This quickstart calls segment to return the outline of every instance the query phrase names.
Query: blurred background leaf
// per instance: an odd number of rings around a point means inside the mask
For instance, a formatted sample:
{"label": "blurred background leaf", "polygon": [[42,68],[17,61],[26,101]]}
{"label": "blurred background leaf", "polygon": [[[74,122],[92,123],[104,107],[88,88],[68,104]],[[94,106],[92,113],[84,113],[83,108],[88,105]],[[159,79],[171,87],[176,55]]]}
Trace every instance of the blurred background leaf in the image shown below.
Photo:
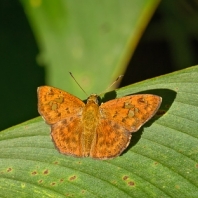
{"label": "blurred background leaf", "polygon": [[21,0],[26,12],[40,48],[41,50],[39,59],[46,67],[46,83],[62,89],[84,98],[85,96],[83,92],[79,91],[79,88],[73,80],[68,74],[68,70],[72,72],[81,85],[89,94],[93,92],[99,93],[105,90],[106,87],[121,74],[123,74],[130,59],[131,55],[135,48],[159,1],[160,0],[135,0],[117,1],[111,0],[107,1],[103,0],[99,1],[88,0],[84,1],[42,0],[43,1],[33,0],[31,1]]}
{"label": "blurred background leaf", "polygon": [[198,66],[196,66],[173,73],[134,84],[106,94],[107,95],[115,95],[119,97],[134,93],[153,93],[162,96],[163,101],[158,113],[136,133],[133,133],[131,143],[125,152],[120,156],[110,160],[104,161],[87,158],[76,158],[60,154],[55,148],[50,138],[50,127],[46,125],[40,117],[8,129],[0,133],[0,197],[38,197],[106,197],[110,198],[119,197],[183,197],[198,198],[198,135],[197,131],[198,125],[198,77]]}

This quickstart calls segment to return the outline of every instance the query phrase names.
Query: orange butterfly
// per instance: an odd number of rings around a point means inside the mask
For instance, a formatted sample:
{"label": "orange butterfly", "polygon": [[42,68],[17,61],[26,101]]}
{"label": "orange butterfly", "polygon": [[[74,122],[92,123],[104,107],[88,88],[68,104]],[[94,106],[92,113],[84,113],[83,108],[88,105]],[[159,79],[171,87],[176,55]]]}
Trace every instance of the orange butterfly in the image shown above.
{"label": "orange butterfly", "polygon": [[95,94],[90,95],[87,100],[87,104],[86,104],[78,98],[62,90],[48,86],[42,86],[38,88],[38,110],[41,116],[43,117],[47,124],[51,125],[51,135],[56,147],[61,153],[78,157],[90,157],[103,160],[113,158],[121,154],[128,145],[132,136],[131,133],[136,131],[156,113],[159,108],[162,101],[161,97],[155,95],[147,94],[132,95],[113,100],[103,103],[99,106],[98,103],[98,96]]}

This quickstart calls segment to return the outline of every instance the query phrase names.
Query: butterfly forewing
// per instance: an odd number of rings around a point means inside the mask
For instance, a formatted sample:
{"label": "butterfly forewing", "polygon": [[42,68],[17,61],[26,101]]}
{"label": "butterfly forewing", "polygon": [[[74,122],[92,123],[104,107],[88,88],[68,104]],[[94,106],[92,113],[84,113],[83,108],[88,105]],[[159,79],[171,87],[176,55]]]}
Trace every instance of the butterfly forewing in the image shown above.
{"label": "butterfly forewing", "polygon": [[66,92],[59,89],[47,86],[42,86],[37,89],[38,94],[38,110],[39,112],[43,117],[48,124],[53,124],[64,119],[72,117],[76,117],[82,114],[82,110],[85,104],[79,99],[76,97]]}
{"label": "butterfly forewing", "polygon": [[155,95],[147,94],[141,94],[139,95],[135,95],[127,96],[122,98],[111,100],[105,103],[104,103],[100,106],[101,116],[110,119],[116,123],[118,123],[129,131],[131,132],[135,132],[136,131],[147,121],[156,113],[160,106],[162,100],[161,97]]}

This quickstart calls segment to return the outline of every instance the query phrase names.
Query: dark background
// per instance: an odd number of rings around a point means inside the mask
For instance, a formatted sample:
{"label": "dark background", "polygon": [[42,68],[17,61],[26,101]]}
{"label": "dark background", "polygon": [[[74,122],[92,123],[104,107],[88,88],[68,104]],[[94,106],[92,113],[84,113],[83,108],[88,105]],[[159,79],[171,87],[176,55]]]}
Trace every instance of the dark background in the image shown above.
{"label": "dark background", "polygon": [[[41,85],[45,84],[44,80],[45,76],[44,68],[38,65],[35,58],[40,53],[33,34],[23,9],[19,1],[5,0],[0,0],[0,7],[0,69],[0,130],[1,130],[38,116],[37,109],[37,101],[36,88]],[[128,66],[127,70],[121,83],[120,87],[153,77],[168,73],[194,65],[198,64],[198,2],[193,0],[189,1],[167,1],[162,1],[147,28]]]}

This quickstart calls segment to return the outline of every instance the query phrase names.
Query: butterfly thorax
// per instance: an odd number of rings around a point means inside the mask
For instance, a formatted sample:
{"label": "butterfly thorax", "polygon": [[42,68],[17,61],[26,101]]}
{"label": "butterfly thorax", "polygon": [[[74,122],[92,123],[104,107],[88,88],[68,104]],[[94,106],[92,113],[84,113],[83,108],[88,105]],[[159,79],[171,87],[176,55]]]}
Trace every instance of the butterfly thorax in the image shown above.
{"label": "butterfly thorax", "polygon": [[97,95],[93,94],[87,99],[87,103],[83,109],[82,116],[83,128],[82,139],[81,137],[82,143],[84,156],[89,156],[89,155],[91,148],[92,143],[95,137],[95,133],[99,118],[99,109]]}

